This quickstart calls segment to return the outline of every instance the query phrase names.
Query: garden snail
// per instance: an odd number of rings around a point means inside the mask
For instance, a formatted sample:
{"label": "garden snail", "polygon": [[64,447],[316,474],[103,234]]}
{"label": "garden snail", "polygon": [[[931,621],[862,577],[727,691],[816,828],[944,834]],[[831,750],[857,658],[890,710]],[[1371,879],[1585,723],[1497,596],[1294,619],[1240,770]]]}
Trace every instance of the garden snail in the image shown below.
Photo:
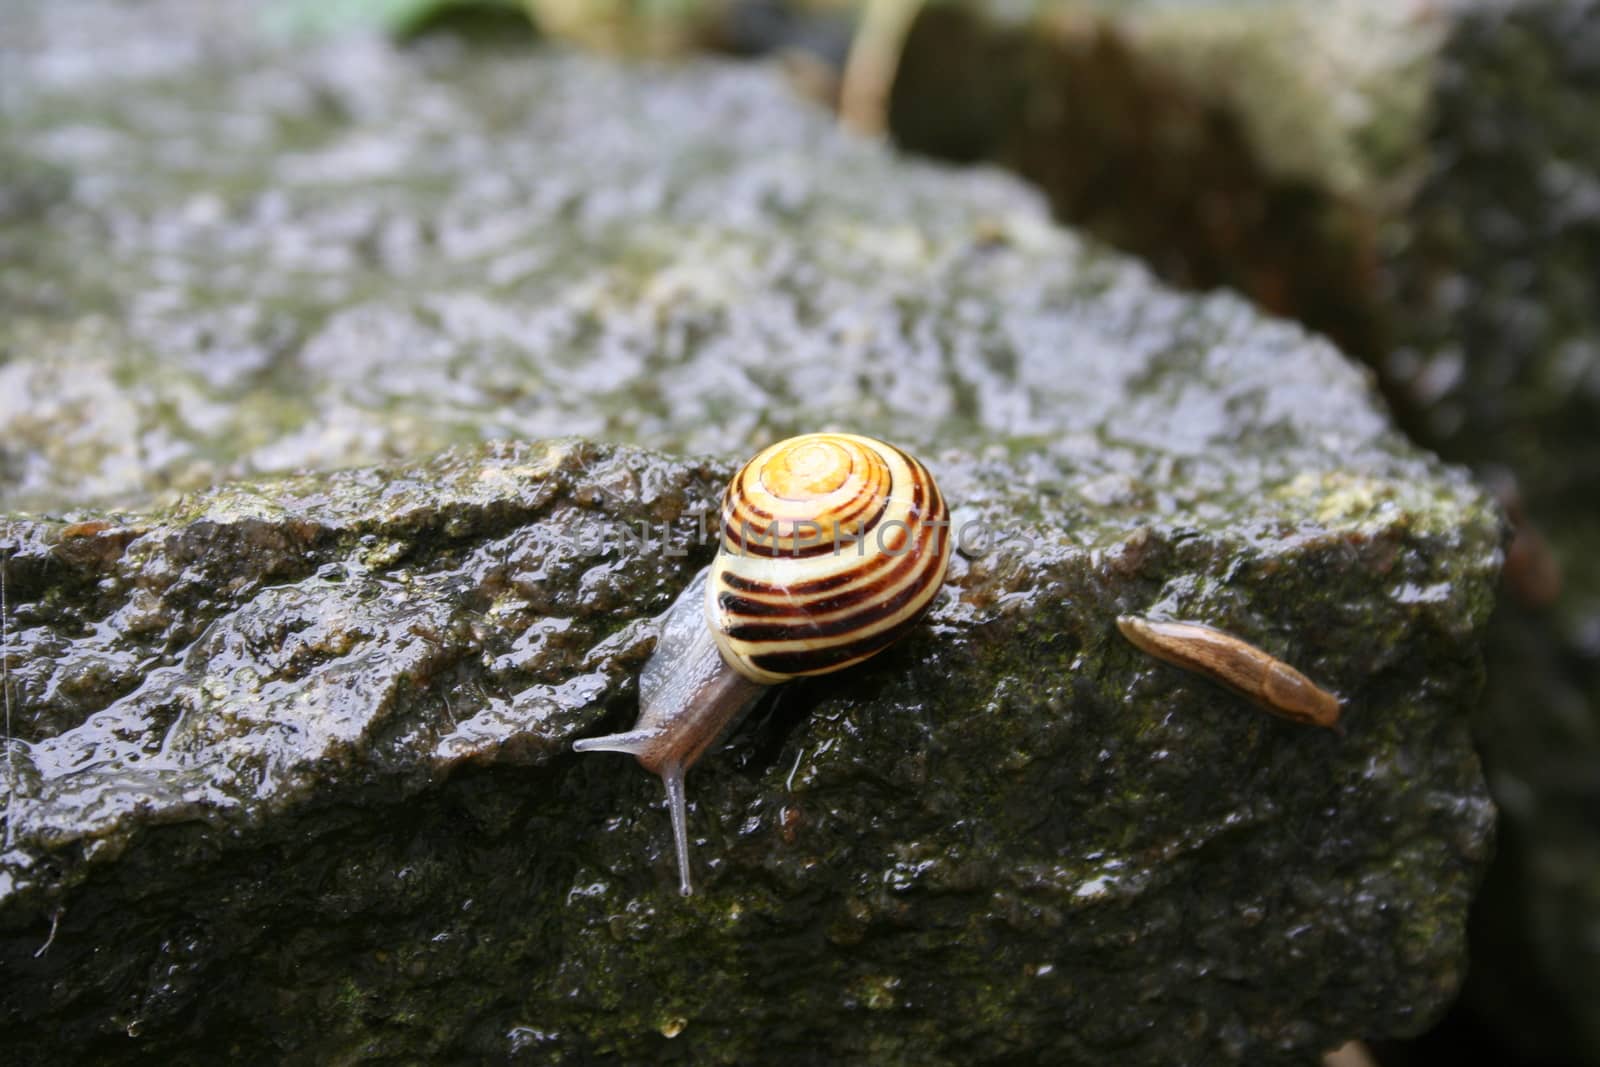
{"label": "garden snail", "polygon": [[656,650],[640,674],[640,716],[633,731],[575,742],[574,750],[628,752],[665,783],[674,833],[682,894],[691,894],[684,782],[685,772],[771,686],[797,677],[838,671],[876,654],[910,629],[926,610],[943,581],[950,554],[948,513],[934,480],[921,463],[889,444],[859,435],[822,433],[795,437],[770,446],[748,462],[732,480],[721,498],[721,543],[715,560],[692,581],[663,617]]}

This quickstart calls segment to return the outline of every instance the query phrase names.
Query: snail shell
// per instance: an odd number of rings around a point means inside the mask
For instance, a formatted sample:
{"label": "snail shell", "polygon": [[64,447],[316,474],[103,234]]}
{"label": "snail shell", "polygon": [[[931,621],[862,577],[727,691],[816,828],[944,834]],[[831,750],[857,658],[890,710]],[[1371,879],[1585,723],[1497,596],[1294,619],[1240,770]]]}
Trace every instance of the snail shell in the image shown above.
{"label": "snail shell", "polygon": [[723,494],[719,554],[663,615],[657,648],[640,677],[640,718],[632,731],[576,742],[575,751],[627,751],[665,782],[673,822],[682,893],[691,893],[683,781],[687,769],[732,726],[769,687],[802,675],[819,675],[847,668],[883,650],[917,623],[943,582],[950,552],[948,511],[932,477],[921,463],[893,446],[861,435],[808,434],[776,443],[747,462]]}

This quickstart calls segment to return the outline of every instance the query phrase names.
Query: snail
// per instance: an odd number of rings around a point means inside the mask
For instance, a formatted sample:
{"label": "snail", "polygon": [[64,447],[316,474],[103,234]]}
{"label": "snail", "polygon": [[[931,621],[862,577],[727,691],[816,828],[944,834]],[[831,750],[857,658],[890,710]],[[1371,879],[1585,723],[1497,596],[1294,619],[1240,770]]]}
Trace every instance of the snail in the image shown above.
{"label": "snail", "polygon": [[887,647],[917,623],[943,582],[950,555],[948,512],[934,480],[921,463],[892,445],[857,434],[817,433],[791,438],[770,446],[746,463],[726,488],[721,501],[719,551],[662,617],[656,649],[640,675],[640,716],[632,731],[577,741],[574,750],[629,753],[664,781],[674,834],[682,894],[691,894],[684,775],[697,759],[741,718],[768,688],[797,677],[830,673],[855,665]]}

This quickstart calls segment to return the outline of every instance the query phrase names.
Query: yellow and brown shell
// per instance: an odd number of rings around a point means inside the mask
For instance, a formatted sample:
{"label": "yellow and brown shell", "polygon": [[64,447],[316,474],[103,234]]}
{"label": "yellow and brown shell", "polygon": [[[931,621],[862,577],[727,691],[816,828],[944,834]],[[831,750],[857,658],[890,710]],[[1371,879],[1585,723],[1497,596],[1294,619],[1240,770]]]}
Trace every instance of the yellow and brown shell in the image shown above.
{"label": "yellow and brown shell", "polygon": [[942,585],[951,550],[948,511],[933,478],[921,463],[892,445],[859,434],[817,433],[787,439],[765,449],[741,468],[724,493],[721,512],[721,546],[708,580],[706,608],[712,633],[726,661],[754,681],[773,685],[797,676],[823,674],[848,667],[883,649],[916,623]]}

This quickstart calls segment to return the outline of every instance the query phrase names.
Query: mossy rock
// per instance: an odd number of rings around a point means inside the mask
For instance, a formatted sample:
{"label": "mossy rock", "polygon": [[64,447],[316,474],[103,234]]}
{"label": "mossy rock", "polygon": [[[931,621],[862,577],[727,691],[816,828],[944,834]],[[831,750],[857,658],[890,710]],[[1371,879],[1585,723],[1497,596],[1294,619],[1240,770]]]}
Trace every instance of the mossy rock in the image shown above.
{"label": "mossy rock", "polygon": [[[1300,1062],[1352,1036],[1412,1033],[1443,1010],[1461,977],[1465,912],[1486,860],[1493,816],[1467,731],[1500,551],[1499,512],[1465,476],[1410,446],[1391,427],[1368,377],[1324,342],[1227,296],[1188,297],[1050,223],[1039,200],[1002,175],[935,168],[843,136],[759,66],[616,67],[574,57],[342,41],[299,53],[177,2],[147,20],[116,6],[28,7],[40,49],[6,149],[27,161],[46,211],[4,215],[0,335],[14,397],[6,469],[12,511],[0,529],[13,716],[0,905],[4,1031],[25,1062],[521,1058],[541,1062],[976,1062]],[[658,783],[624,758],[571,754],[571,740],[628,725],[655,616],[710,555],[694,532],[733,469],[759,442],[829,424],[884,435],[924,456],[970,538],[924,626],[869,665],[779,690],[688,778],[698,893],[679,897]],[[1279,719],[1127,645],[1114,624],[1125,612],[1191,618],[1230,630],[1342,697],[1345,736]]]}

